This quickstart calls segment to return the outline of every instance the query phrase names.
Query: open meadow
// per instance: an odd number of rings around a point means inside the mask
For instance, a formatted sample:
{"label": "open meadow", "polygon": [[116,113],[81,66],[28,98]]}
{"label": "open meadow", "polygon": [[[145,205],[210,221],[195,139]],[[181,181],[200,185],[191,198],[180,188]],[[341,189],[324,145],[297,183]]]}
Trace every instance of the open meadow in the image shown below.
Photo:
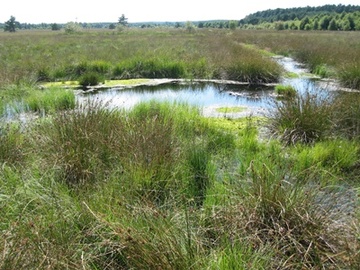
{"label": "open meadow", "polygon": [[[316,76],[339,81],[340,86],[360,90],[360,32],[281,31],[206,29],[128,29],[121,32],[106,30],[88,30],[70,35],[60,31],[19,31],[15,33],[0,33],[0,113],[4,116],[11,107],[16,112],[16,104],[22,104],[23,113],[31,115],[27,121],[0,120],[0,269],[212,269],[360,269],[360,92],[347,92],[330,99],[318,93],[301,94],[294,92],[274,101],[272,112],[265,117],[249,117],[236,119],[203,117],[199,108],[180,102],[141,102],[129,110],[112,108],[100,100],[77,103],[74,90],[63,87],[69,84],[92,85],[112,80],[159,78],[210,79],[242,81],[251,84],[278,83],[282,76],[289,76],[272,57],[276,54],[290,56],[305,64]],[[42,87],[48,82],[59,82],[49,87]],[[285,91],[286,87],[278,87],[276,91]]]}

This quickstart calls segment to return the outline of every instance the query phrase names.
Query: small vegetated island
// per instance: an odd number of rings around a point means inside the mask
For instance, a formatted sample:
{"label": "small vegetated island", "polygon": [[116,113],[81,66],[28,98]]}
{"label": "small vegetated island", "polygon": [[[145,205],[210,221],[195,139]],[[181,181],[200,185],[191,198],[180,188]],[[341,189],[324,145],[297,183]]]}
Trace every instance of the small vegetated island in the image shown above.
{"label": "small vegetated island", "polygon": [[[1,25],[5,31],[0,34],[0,236],[0,269],[357,269],[360,264],[359,242],[360,148],[360,6],[327,5],[322,7],[268,10],[252,14],[239,21],[221,21],[131,24],[123,14],[117,22],[102,23],[30,24],[17,22],[13,16]],[[287,75],[275,59],[275,55],[293,57],[318,78],[339,86],[331,96],[326,90],[300,92],[285,85],[273,89],[283,98],[273,100],[273,109],[265,117],[250,117],[237,119],[204,117],[199,108],[180,102],[142,102],[127,110],[110,108],[101,99],[79,103],[74,88],[113,87],[146,84],[152,79],[178,79],[191,84],[198,80],[223,80],[251,85],[278,84]],[[226,112],[236,108],[221,108]]]}

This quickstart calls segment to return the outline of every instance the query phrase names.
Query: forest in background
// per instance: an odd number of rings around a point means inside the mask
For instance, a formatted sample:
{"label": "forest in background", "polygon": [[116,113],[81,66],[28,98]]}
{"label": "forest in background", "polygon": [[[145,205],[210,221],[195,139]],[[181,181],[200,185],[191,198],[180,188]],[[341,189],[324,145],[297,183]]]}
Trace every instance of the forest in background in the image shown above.
{"label": "forest in background", "polygon": [[350,5],[343,5],[327,5],[316,7],[312,7],[308,6],[303,8],[271,9],[254,13],[247,16],[238,22],[241,28],[249,28],[272,29],[283,30],[287,29],[296,30],[342,30],[347,31],[360,30],[360,6]]}

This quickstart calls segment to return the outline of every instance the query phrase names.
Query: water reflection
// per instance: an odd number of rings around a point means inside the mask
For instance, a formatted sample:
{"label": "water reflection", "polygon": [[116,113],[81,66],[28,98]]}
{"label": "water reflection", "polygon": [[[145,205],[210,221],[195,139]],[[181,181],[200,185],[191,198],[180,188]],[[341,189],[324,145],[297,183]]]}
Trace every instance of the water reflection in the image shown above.
{"label": "water reflection", "polygon": [[191,83],[187,84],[181,83],[172,83],[153,86],[140,86],[132,88],[122,89],[110,89],[94,93],[84,94],[78,97],[80,100],[89,98],[98,98],[106,102],[111,106],[125,108],[130,108],[139,102],[152,100],[176,102],[184,102],[201,107],[214,107],[235,106],[258,107],[264,107],[268,106],[268,100],[273,91],[273,87],[260,86],[254,87],[250,87],[242,85],[211,83]]}

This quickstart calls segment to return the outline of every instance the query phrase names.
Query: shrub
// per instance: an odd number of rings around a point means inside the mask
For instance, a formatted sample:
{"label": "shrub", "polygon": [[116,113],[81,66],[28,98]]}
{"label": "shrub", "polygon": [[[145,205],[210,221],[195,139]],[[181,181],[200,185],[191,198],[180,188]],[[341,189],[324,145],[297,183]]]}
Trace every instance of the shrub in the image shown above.
{"label": "shrub", "polygon": [[64,29],[65,33],[68,34],[73,34],[78,33],[82,31],[82,28],[80,24],[78,23],[73,22],[69,22],[65,24]]}

